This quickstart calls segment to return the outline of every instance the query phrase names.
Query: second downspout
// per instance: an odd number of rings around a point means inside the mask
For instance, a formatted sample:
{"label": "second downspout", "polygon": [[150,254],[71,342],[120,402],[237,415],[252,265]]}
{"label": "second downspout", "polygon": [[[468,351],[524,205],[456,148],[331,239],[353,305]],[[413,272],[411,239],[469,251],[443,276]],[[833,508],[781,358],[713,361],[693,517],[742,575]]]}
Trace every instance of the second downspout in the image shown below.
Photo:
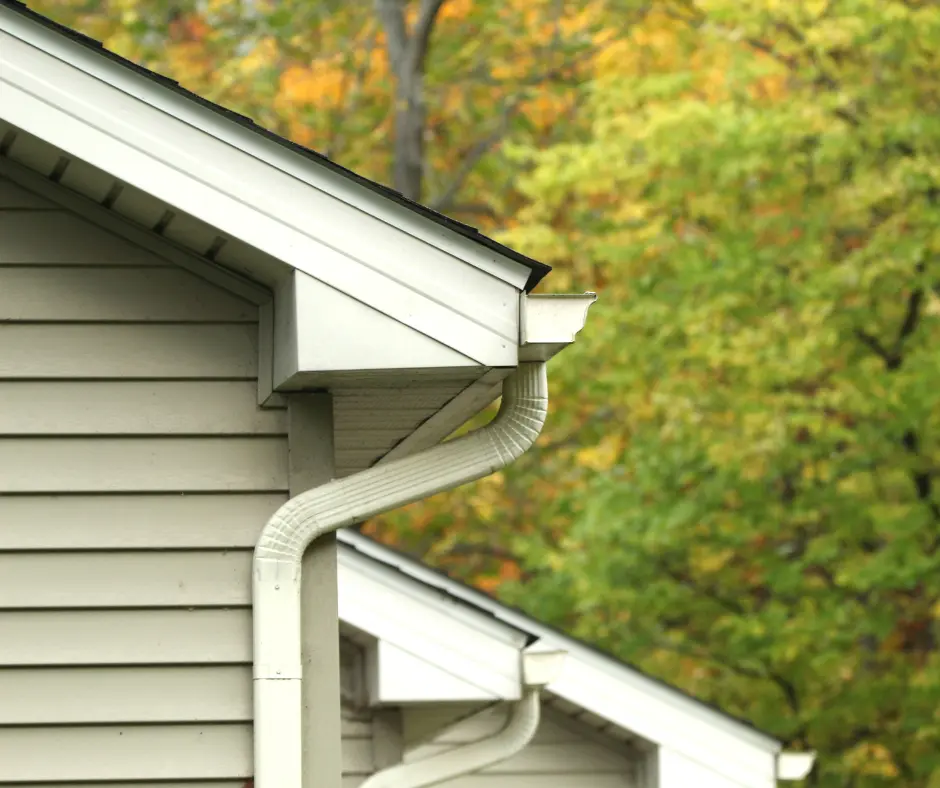
{"label": "second downspout", "polygon": [[462,776],[473,774],[513,757],[529,745],[539,728],[541,712],[541,690],[556,678],[564,662],[565,652],[540,649],[537,642],[522,653],[522,671],[523,681],[522,698],[511,707],[507,723],[499,732],[492,736],[419,761],[395,765],[373,775],[362,784],[361,788],[428,788]]}
{"label": "second downspout", "polygon": [[398,507],[481,478],[510,464],[532,445],[540,433],[547,411],[547,384],[545,362],[523,362],[504,382],[500,409],[493,422],[471,433],[411,456],[380,465],[302,493],[284,504],[265,525],[255,549],[253,564],[254,715],[255,729],[254,763],[256,788],[302,788],[301,560],[307,548],[318,537]]}

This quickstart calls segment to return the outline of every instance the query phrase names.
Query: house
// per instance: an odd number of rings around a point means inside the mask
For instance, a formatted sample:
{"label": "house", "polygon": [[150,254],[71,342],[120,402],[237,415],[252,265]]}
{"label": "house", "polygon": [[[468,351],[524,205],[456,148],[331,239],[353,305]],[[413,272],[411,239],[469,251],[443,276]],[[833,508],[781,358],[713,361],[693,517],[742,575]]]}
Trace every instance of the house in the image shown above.
{"label": "house", "polygon": [[[536,785],[770,786],[791,768],[777,743],[623,668],[611,684],[588,650],[438,581],[356,535],[335,532],[379,512],[484,475],[514,460],[536,437],[546,413],[545,362],[573,341],[594,296],[547,297],[530,294],[548,268],[275,136],[9,0],[0,0],[0,787],[173,788],[301,788],[430,784],[514,788]],[[501,413],[493,423],[461,440],[441,441],[502,393]]]}

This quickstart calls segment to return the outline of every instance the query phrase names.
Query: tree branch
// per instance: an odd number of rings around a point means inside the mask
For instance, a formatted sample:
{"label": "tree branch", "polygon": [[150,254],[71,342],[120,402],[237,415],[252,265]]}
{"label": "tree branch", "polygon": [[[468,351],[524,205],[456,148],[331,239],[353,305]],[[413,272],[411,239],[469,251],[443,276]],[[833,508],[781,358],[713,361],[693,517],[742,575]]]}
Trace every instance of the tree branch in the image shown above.
{"label": "tree branch", "polygon": [[888,370],[895,370],[900,366],[901,360],[895,356],[893,352],[884,347],[877,338],[861,329],[856,329],[855,334],[857,338],[877,355],[884,362],[885,366]]}
{"label": "tree branch", "polygon": [[401,0],[376,0],[376,12],[386,32],[388,54],[393,73],[398,74],[403,65],[405,53],[409,43],[409,39],[404,16],[404,6]]}
{"label": "tree branch", "polygon": [[411,67],[415,69],[423,69],[430,42],[430,37],[439,12],[446,0],[422,0],[418,18],[411,33],[409,58]]}
{"label": "tree branch", "polygon": [[498,143],[502,140],[508,130],[510,122],[518,110],[522,99],[518,97],[505,106],[497,126],[491,133],[480,140],[472,147],[464,158],[449,185],[438,195],[430,201],[429,207],[439,212],[446,213],[452,209],[455,200],[464,183],[482,158]]}

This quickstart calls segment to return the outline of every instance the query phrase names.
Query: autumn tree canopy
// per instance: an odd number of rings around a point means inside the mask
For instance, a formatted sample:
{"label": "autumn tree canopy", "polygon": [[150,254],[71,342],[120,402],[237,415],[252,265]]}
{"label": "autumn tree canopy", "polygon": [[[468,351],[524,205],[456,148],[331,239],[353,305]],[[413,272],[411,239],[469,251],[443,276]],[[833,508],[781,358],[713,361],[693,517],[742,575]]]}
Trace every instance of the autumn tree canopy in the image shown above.
{"label": "autumn tree canopy", "polygon": [[602,294],[578,343],[550,364],[551,416],[537,447],[505,472],[366,524],[366,532],[405,549],[805,749],[817,749],[820,763],[809,783],[824,788],[939,788],[940,776],[940,5],[929,0],[598,0],[576,4],[545,0],[379,0],[377,4],[302,0],[179,0],[38,0],[29,4],[256,121],[489,232],[557,268],[546,284],[559,291],[594,289]]}

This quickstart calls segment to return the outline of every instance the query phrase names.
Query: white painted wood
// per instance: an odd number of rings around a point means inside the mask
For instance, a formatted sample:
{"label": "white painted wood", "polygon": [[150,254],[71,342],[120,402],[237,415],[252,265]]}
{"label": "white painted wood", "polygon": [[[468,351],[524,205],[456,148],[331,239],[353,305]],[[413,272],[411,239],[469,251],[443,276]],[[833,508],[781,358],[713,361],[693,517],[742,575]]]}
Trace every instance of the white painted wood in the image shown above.
{"label": "white painted wood", "polygon": [[574,342],[577,334],[584,326],[588,310],[597,298],[596,293],[586,293],[582,295],[563,294],[547,295],[525,295],[521,296],[520,360],[529,361],[546,361]]}
{"label": "white painted wood", "polygon": [[11,438],[0,441],[0,492],[28,493],[123,492],[275,491],[287,489],[287,453],[284,438],[147,438],[43,439]]}
{"label": "white painted wood", "polygon": [[[770,737],[697,702],[691,698],[546,627],[538,622],[499,604],[472,589],[454,582],[353,532],[342,532],[340,540],[387,568],[385,582],[391,585],[419,585],[442,595],[437,605],[455,606],[463,602],[486,618],[494,619],[544,641],[546,645],[569,651],[561,677],[549,686],[553,706],[568,707],[573,713],[598,715],[614,728],[629,732],[649,745],[658,744],[674,750],[733,781],[760,786],[773,777],[779,743]],[[427,596],[428,605],[435,597]]]}
{"label": "white painted wood", "polygon": [[439,443],[496,399],[501,392],[503,379],[512,371],[510,369],[487,370],[478,380],[473,382],[425,421],[417,429],[395,445],[393,449],[383,456],[382,463],[412,454]]}
{"label": "white painted wood", "polygon": [[[587,743],[570,742],[553,744],[531,744],[514,757],[484,769],[483,773],[506,775],[527,774],[550,775],[589,775],[601,773],[630,773],[633,767],[622,757],[604,748]],[[412,757],[411,753],[405,756],[406,763],[431,757],[454,748],[447,746],[440,746],[426,745],[421,748],[421,758]]]}
{"label": "white painted wood", "polygon": [[113,726],[0,729],[0,761],[5,779],[11,781],[186,779],[227,779],[251,776],[251,727],[243,724],[207,725],[146,726]]}
{"label": "white painted wood", "polygon": [[551,692],[605,718],[645,739],[682,753],[683,757],[695,760],[731,781],[755,788],[773,785],[775,757],[773,746],[763,746],[708,720],[711,710],[702,709],[690,699],[679,696],[664,686],[651,686],[645,677],[634,677],[626,673],[615,680],[610,673],[576,653],[576,658],[567,660],[561,677],[547,687]]}
{"label": "white painted wood", "polygon": [[457,395],[466,388],[467,383],[437,383],[410,386],[407,392],[388,386],[376,386],[349,390],[343,389],[334,392],[335,406],[341,424],[347,409],[360,413],[366,416],[375,409],[387,409],[391,411],[414,412],[429,408],[435,408]]}
{"label": "white painted wood", "polygon": [[402,708],[403,749],[414,750],[427,743],[432,743],[439,737],[448,736],[452,730],[464,730],[462,722],[466,723],[479,717],[486,721],[490,719],[488,712],[491,708],[498,709],[503,704],[490,701],[486,704],[475,703],[453,704],[431,704]]}
{"label": "white painted wood", "polygon": [[246,609],[121,610],[0,612],[0,666],[38,666],[47,665],[70,666],[88,665],[249,663],[251,658],[250,612]]}
{"label": "white painted wood", "polygon": [[23,188],[8,179],[0,177],[0,210],[19,210],[23,209],[40,210],[53,210],[58,207],[38,195]]}
{"label": "white painted wood", "polygon": [[0,172],[15,182],[50,201],[85,217],[96,225],[146,251],[148,257],[156,257],[161,265],[168,261],[206,280],[237,294],[252,303],[263,304],[271,300],[272,293],[257,282],[196,256],[190,251],[127,220],[100,204],[115,183],[113,177],[77,159],[72,159],[60,183],[55,183],[8,159],[0,159]]}
{"label": "white painted wood", "polygon": [[340,617],[345,623],[423,659],[440,668],[458,675],[465,681],[496,697],[515,699],[520,696],[520,666],[519,649],[525,644],[519,634],[494,622],[485,622],[478,616],[468,616],[454,606],[446,612],[423,601],[420,589],[401,587],[369,571],[368,562],[345,551],[340,556]]}
{"label": "white painted wood", "polygon": [[257,404],[256,389],[252,381],[0,381],[0,436],[21,435],[286,435],[286,410],[261,408]]}
{"label": "white painted wood", "polygon": [[187,214],[176,213],[162,234],[167,238],[187,248],[192,249],[200,254],[204,254],[208,250],[219,235],[219,231],[196,218]]}
{"label": "white painted wood", "polygon": [[70,668],[0,668],[0,726],[25,725],[44,725],[203,722],[240,722],[251,721],[251,666],[221,666]]}
{"label": "white painted wood", "polygon": [[[568,785],[593,786],[596,780],[605,775],[619,779],[615,784],[635,786],[636,764],[631,751],[615,748],[609,740],[600,743],[577,726],[556,721],[557,714],[545,710],[537,732],[531,743],[515,756],[490,766],[473,775],[473,779],[499,776],[499,788],[514,788],[531,785],[534,779],[551,781],[565,779]],[[506,724],[509,708],[508,704],[502,703],[465,717],[467,706],[417,707],[405,709],[405,728],[413,735],[418,731],[422,741],[408,745],[405,754],[405,762],[421,761],[497,734]],[[462,785],[462,780],[447,781],[444,786]],[[457,721],[448,725],[448,720],[456,717]]]}
{"label": "white painted wood", "polygon": [[296,377],[299,385],[308,385],[314,388],[328,388],[332,390],[360,388],[365,389],[419,387],[442,384],[463,384],[462,388],[480,375],[480,366],[458,366],[452,367],[399,368],[376,370],[342,370],[319,373],[298,373]]}
{"label": "white painted wood", "polygon": [[259,350],[257,396],[258,404],[267,407],[286,407],[286,402],[283,396],[275,393],[273,389],[274,369],[274,328],[275,324],[274,309],[274,303],[273,299],[259,306],[258,335]]}
{"label": "white painted wood", "polygon": [[15,161],[46,177],[50,175],[60,160],[66,155],[65,151],[39,139],[17,133],[11,147],[7,141],[6,157]]}
{"label": "white painted wood", "polygon": [[297,321],[295,274],[292,272],[280,278],[275,289],[273,324],[272,369],[272,386],[276,389],[279,383],[295,377],[298,372],[298,345],[299,341]]}
{"label": "white painted wood", "polygon": [[358,427],[337,431],[337,435],[341,440],[344,447],[350,449],[368,449],[382,451],[396,445],[401,440],[403,433],[402,429],[380,427],[366,430]]}
{"label": "white painted wood", "polygon": [[528,278],[528,269],[521,264],[480,246],[437,223],[433,223],[398,204],[317,163],[235,124],[230,123],[156,84],[49,32],[12,15],[0,16],[2,26],[21,38],[103,80],[132,96],[137,97],[194,127],[336,198],[444,251],[487,271],[521,289]]}
{"label": "white painted wood", "polygon": [[[537,775],[529,777],[516,777],[512,788],[636,788],[633,783],[615,775],[599,775],[590,777],[583,781],[572,781],[570,776],[555,777],[544,775]],[[245,788],[244,779],[232,782],[203,781],[195,782],[184,782],[174,781],[154,783],[150,782],[116,783],[83,783],[80,788]],[[447,783],[448,788],[504,788],[504,777],[497,775],[480,775],[467,777]],[[28,784],[5,784],[3,788],[74,788],[74,783],[30,783]],[[341,788],[359,788],[368,778],[364,775],[344,775]]]}
{"label": "white painted wood", "polygon": [[[185,782],[175,781],[154,783],[150,782],[133,782],[83,783],[81,788],[245,788],[245,779],[233,781],[213,781]],[[4,783],[4,788],[74,788],[74,783]],[[342,788],[347,788],[346,784]]]}
{"label": "white painted wood", "polygon": [[342,469],[344,471],[359,470],[370,467],[381,455],[384,450],[379,450],[371,448],[365,449],[348,449],[344,447],[338,447],[336,454],[336,466],[338,470]]}
{"label": "white painted wood", "polygon": [[[308,386],[320,380],[328,380],[332,372],[389,369],[434,369],[477,365],[473,360],[395,320],[356,299],[296,270],[287,284],[278,291],[278,311],[285,305],[294,312],[279,321],[275,347],[277,376],[274,383],[276,389],[289,389],[295,384],[294,372],[303,374],[304,384]],[[282,360],[277,357],[283,354],[289,357]]]}
{"label": "white painted wood", "polygon": [[667,748],[660,748],[657,760],[657,770],[659,778],[658,788],[686,788],[691,785],[700,788],[775,788],[776,779],[740,782],[710,769],[706,766]]}
{"label": "white painted wood", "polygon": [[[409,707],[405,712],[405,718],[411,731],[425,731],[418,740],[409,740],[409,757],[417,759],[426,757],[424,748],[426,744],[433,750],[467,744],[497,734],[508,722],[509,703],[491,703],[484,708],[471,713],[467,704],[439,704]],[[546,708],[543,701],[542,720],[531,743],[542,745],[577,744],[589,741],[580,730],[576,731],[571,724],[558,722],[559,715]],[[428,729],[434,731],[431,742],[426,742]]]}
{"label": "white painted wood", "polygon": [[374,405],[356,404],[343,399],[343,392],[338,392],[334,398],[335,403],[334,408],[336,428],[338,432],[350,434],[360,430],[391,430],[408,432],[423,422],[434,405],[429,404],[407,407],[408,400],[403,392],[389,391],[384,407],[379,404]]}
{"label": "white painted wood", "polygon": [[404,752],[402,714],[401,709],[384,709],[375,711],[373,719],[373,734],[374,770],[378,771],[401,763]]}
{"label": "white painted wood", "polygon": [[6,320],[70,322],[100,322],[104,321],[223,322],[257,323],[257,307],[178,268],[138,268],[120,269],[69,267],[23,267],[0,267],[0,314]]}
{"label": "white painted wood", "polygon": [[242,495],[168,494],[17,496],[0,496],[0,550],[150,550],[215,548],[224,549],[252,549],[264,523],[286,499],[286,494],[259,493]]}
{"label": "white painted wood", "polygon": [[0,212],[0,265],[89,265],[166,267],[168,262],[125,240],[109,233],[71,213],[55,211]]}
{"label": "white painted wood", "polygon": [[571,775],[567,774],[555,775],[549,774],[513,775],[510,782],[505,774],[486,774],[470,775],[440,784],[446,788],[636,788],[635,782],[629,775],[619,774],[593,774]]}
{"label": "white painted wood", "polygon": [[[298,181],[234,150],[125,95],[0,31],[5,116],[16,125],[111,173],[217,228],[221,234],[242,238],[253,246],[361,300],[485,365],[514,365],[517,359],[518,303],[509,295],[518,291],[481,272],[473,273],[480,285],[471,289],[462,281],[467,272],[446,276],[441,271],[456,272],[463,264],[420,242],[397,248],[405,239],[399,231],[357,212],[349,213],[335,202]],[[506,297],[493,301],[487,279],[507,289]],[[114,99],[132,103],[133,112],[115,110]]]}
{"label": "white painted wood", "polygon": [[131,552],[0,553],[0,609],[139,608],[247,606],[251,601],[251,553],[246,550],[234,551]]}
{"label": "white painted wood", "polygon": [[[111,211],[129,219],[135,223],[151,230],[159,223],[166,213],[168,207],[141,190],[123,182],[116,199],[112,202],[110,207]],[[76,184],[79,192],[83,191],[82,184]],[[105,173],[101,172],[103,176],[108,177]]]}
{"label": "white painted wood", "polygon": [[777,755],[777,778],[781,781],[799,781],[807,778],[814,767],[817,755],[815,751],[809,752],[782,752]]}
{"label": "white painted wood", "polygon": [[[70,158],[69,164],[59,182],[61,186],[77,197],[87,198],[95,204],[99,204],[106,199],[116,182],[112,175],[79,159]],[[39,188],[33,188],[36,192],[46,195],[45,191]],[[39,178],[51,186],[55,184],[45,178]]]}
{"label": "white painted wood", "polygon": [[[302,719],[303,739],[301,757],[303,766],[302,782],[303,788],[340,788],[341,768],[341,732],[335,721],[341,716],[341,669],[338,614],[337,543],[333,533],[322,536],[307,547],[302,559],[301,608]],[[290,494],[294,497],[330,481],[334,475],[333,414],[331,394],[293,395],[289,401],[290,437]],[[367,750],[371,759],[371,741]]]}
{"label": "white painted wood", "polygon": [[492,701],[498,696],[464,680],[453,672],[449,672],[384,640],[379,640],[367,652],[367,667],[369,703],[375,706],[391,706],[403,704],[426,703],[481,702]]}
{"label": "white painted wood", "polygon": [[251,324],[201,325],[128,324],[122,325],[77,324],[68,327],[46,324],[0,324],[0,379],[63,379],[142,378],[257,379],[257,328]]}
{"label": "white painted wood", "polygon": [[[224,722],[248,722],[252,719],[251,665],[160,666],[140,666],[120,667],[0,668],[0,726],[22,725],[115,724],[134,722],[159,723]],[[372,727],[370,722],[342,717],[341,724],[343,738],[371,741]]]}

